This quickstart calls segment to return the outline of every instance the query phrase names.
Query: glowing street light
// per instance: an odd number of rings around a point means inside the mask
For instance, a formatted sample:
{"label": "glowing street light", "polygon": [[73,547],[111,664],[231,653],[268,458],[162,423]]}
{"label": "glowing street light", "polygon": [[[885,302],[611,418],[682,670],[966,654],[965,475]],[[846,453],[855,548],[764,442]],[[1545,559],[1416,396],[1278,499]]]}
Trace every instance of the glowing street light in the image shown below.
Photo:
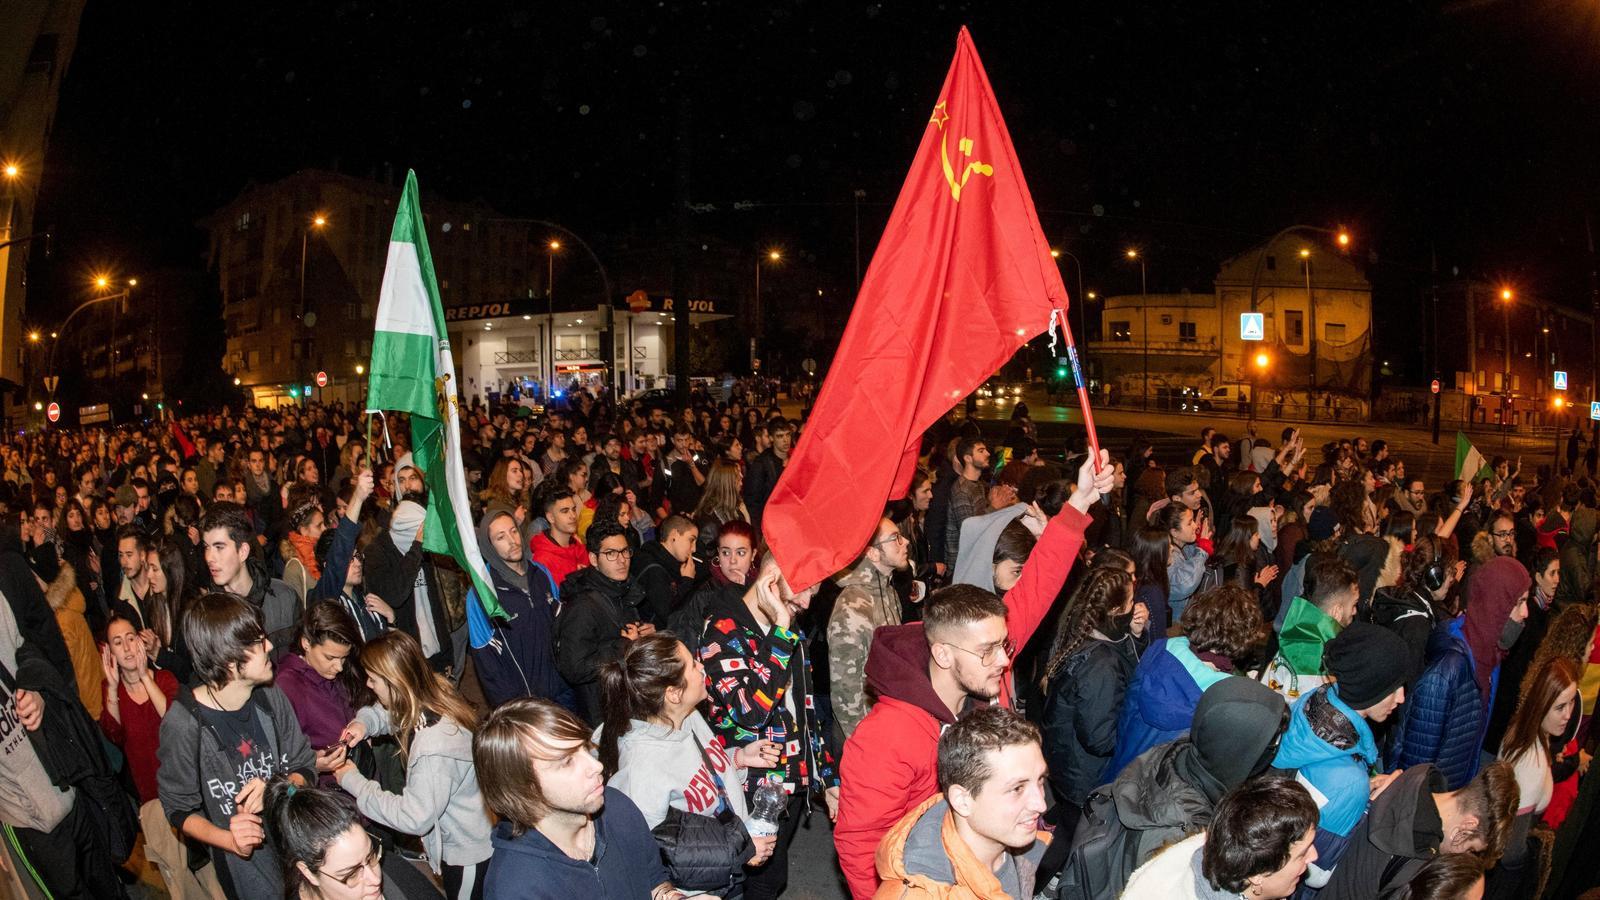
{"label": "glowing street light", "polygon": [[365,366],[361,364],[357,364],[355,367],[355,373],[360,376],[365,374]]}
{"label": "glowing street light", "polygon": [[1514,291],[1509,287],[1503,287],[1500,291],[1499,296],[1502,301],[1509,302],[1514,299]]}
{"label": "glowing street light", "polygon": [[95,276],[94,283],[97,288],[104,289],[108,288],[110,283],[109,277],[104,275]]}
{"label": "glowing street light", "polygon": [[1262,369],[1266,369],[1270,363],[1270,358],[1268,354],[1264,352],[1260,352],[1254,358],[1254,362],[1257,368]]}
{"label": "glowing street light", "polygon": [[15,180],[20,177],[21,171],[20,167],[14,163],[6,163],[3,168],[3,172],[6,178]]}
{"label": "glowing street light", "polygon": [[769,251],[767,255],[769,260],[774,261],[780,261],[782,257],[780,250],[774,249]]}
{"label": "glowing street light", "polygon": [[1302,248],[1299,252],[1300,258],[1305,259],[1309,259],[1311,255],[1311,252],[1309,248]]}
{"label": "glowing street light", "polygon": [[236,376],[233,379],[233,386],[240,386],[242,382],[240,378]]}
{"label": "glowing street light", "polygon": [[1337,232],[1336,241],[1341,248],[1348,248],[1351,243],[1351,236],[1349,232],[1342,228]]}
{"label": "glowing street light", "polygon": [[37,331],[33,331],[29,333],[28,338],[30,342],[37,343],[41,340],[41,334]]}
{"label": "glowing street light", "polygon": [[328,223],[326,217],[322,215],[315,215],[312,221],[313,227],[319,228],[324,226]]}

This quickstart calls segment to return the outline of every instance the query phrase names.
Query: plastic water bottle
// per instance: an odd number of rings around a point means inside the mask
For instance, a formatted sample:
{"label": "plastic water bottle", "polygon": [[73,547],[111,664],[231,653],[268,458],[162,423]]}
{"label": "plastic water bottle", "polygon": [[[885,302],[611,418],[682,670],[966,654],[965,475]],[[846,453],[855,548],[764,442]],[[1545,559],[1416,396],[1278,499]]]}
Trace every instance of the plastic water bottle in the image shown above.
{"label": "plastic water bottle", "polygon": [[748,831],[754,836],[766,836],[775,835],[779,829],[778,823],[785,811],[787,804],[787,794],[780,782],[769,779],[760,782],[755,790],[751,803]]}

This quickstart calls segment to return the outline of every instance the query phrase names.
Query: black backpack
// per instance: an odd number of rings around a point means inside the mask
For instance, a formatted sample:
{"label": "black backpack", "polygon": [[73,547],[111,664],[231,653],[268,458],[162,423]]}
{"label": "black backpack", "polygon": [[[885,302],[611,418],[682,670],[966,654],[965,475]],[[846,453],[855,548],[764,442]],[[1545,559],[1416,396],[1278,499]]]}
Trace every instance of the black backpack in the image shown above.
{"label": "black backpack", "polygon": [[1093,900],[1119,896],[1139,862],[1136,835],[1125,828],[1118,815],[1111,784],[1093,790],[1086,799],[1081,816],[1072,838],[1072,849],[1058,877],[1054,897],[1064,900]]}

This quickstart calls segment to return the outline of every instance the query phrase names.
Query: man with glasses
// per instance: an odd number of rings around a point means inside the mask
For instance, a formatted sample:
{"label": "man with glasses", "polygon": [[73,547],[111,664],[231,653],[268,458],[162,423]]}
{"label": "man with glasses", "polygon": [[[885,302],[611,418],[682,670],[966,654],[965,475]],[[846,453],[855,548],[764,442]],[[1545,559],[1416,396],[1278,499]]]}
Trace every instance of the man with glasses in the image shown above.
{"label": "man with glasses", "polygon": [[1027,644],[1062,588],[1083,543],[1089,507],[1111,488],[1115,472],[1104,450],[1097,461],[1085,459],[1068,502],[1046,526],[1016,582],[1002,598],[971,584],[956,584],[933,593],[925,605],[924,622],[877,630],[866,667],[866,680],[879,698],[845,745],[842,762],[842,813],[834,830],[836,850],[853,898],[871,898],[878,887],[873,855],[883,837],[904,816],[938,792],[936,770],[938,737],[969,705],[989,703],[1012,706],[1011,668],[1017,648]]}
{"label": "man with glasses", "polygon": [[626,527],[615,521],[595,521],[584,539],[591,564],[569,576],[560,586],[563,607],[555,622],[556,664],[560,674],[576,693],[578,713],[589,723],[601,722],[599,671],[603,665],[619,658],[630,641],[654,633],[655,627],[647,622],[640,608],[645,594],[629,573],[633,554]]}
{"label": "man with glasses", "polygon": [[1394,496],[1391,502],[1401,511],[1408,512],[1414,515],[1420,515],[1427,511],[1427,501],[1424,481],[1420,478],[1405,478],[1397,477],[1397,482],[1401,488]]}
{"label": "man with glasses", "polygon": [[895,572],[906,568],[909,561],[909,543],[891,519],[882,518],[859,561],[836,581],[840,590],[827,626],[831,703],[838,735],[848,739],[868,710],[864,671],[874,632],[879,626],[901,624],[900,600],[891,580]]}

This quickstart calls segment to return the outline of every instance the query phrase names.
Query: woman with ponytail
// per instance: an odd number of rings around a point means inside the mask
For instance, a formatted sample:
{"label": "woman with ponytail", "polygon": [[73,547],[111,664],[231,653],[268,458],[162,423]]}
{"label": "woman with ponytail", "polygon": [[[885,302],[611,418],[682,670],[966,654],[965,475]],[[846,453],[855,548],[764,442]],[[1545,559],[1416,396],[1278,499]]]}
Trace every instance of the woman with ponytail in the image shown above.
{"label": "woman with ponytail", "polygon": [[1062,616],[1054,648],[1045,670],[1046,703],[1042,730],[1051,783],[1057,797],[1056,826],[1063,834],[1071,833],[1088,793],[1105,782],[1105,769],[1116,744],[1118,721],[1127,685],[1138,663],[1137,640],[1149,623],[1149,612],[1134,603],[1134,577],[1123,567],[1092,567],[1072,596]]}
{"label": "woman with ponytail", "polygon": [[281,778],[270,783],[266,791],[265,814],[267,829],[283,868],[283,880],[288,897],[309,900],[426,900],[440,896],[422,875],[406,864],[392,869],[397,878],[385,879],[382,845],[364,830],[357,810],[337,793],[310,788],[298,788]]}
{"label": "woman with ponytail", "polygon": [[[610,787],[627,795],[638,807],[653,830],[667,818],[669,808],[712,818],[728,812],[749,824],[743,787],[747,768],[769,768],[778,765],[779,748],[769,740],[759,740],[729,752],[697,709],[707,696],[704,668],[694,654],[670,632],[660,632],[633,641],[619,659],[603,666],[600,673],[604,719],[596,734],[601,764]],[[747,865],[762,865],[773,853],[775,836],[751,837],[756,853]]]}
{"label": "woman with ponytail", "polygon": [[340,743],[349,748],[372,736],[391,734],[397,738],[406,760],[406,785],[403,794],[388,793],[376,782],[365,778],[347,758],[332,768],[340,787],[355,797],[360,812],[373,821],[402,833],[419,835],[434,873],[441,875],[449,900],[481,900],[484,871],[492,851],[490,840],[491,824],[480,792],[472,758],[472,733],[478,725],[478,715],[445,678],[432,671],[417,640],[401,630],[391,630],[364,645],[359,658],[377,703],[361,708],[340,735]]}

